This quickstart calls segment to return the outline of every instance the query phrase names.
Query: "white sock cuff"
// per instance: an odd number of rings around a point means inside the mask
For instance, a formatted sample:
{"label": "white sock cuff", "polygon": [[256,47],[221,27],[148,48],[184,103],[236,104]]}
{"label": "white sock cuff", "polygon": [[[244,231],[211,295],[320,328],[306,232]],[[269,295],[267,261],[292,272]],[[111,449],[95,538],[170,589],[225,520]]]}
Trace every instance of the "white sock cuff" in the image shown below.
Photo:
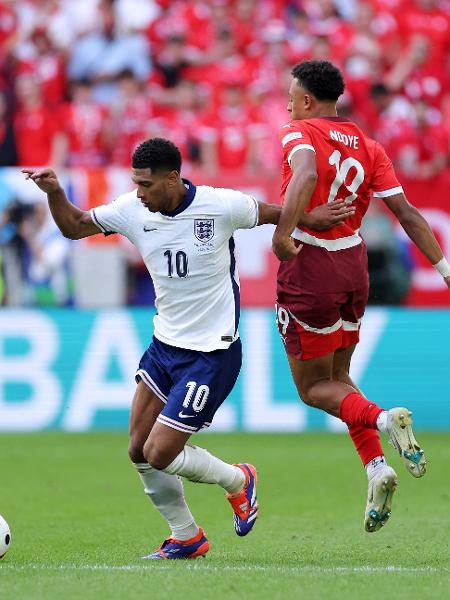
{"label": "white sock cuff", "polygon": [[385,410],[381,412],[377,418],[376,422],[376,426],[378,430],[382,432],[386,432],[387,430],[388,411]]}
{"label": "white sock cuff", "polygon": [[136,469],[139,473],[144,474],[149,472],[154,469],[148,464],[150,463],[132,463]]}
{"label": "white sock cuff", "polygon": [[367,463],[365,467],[367,473],[368,479],[371,479],[378,470],[386,467],[387,463],[384,455],[379,455]]}
{"label": "white sock cuff", "polygon": [[168,466],[164,469],[162,470],[166,473],[171,474],[178,474],[181,469],[183,468],[185,460],[185,449],[183,449]]}

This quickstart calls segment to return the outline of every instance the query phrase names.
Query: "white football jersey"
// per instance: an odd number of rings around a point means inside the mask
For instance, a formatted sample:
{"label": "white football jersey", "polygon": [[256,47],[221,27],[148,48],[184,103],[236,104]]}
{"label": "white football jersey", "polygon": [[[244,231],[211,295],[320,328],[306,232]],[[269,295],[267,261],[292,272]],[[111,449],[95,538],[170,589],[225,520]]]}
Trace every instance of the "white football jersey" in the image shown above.
{"label": "white football jersey", "polygon": [[196,186],[184,179],[187,194],[178,208],[171,213],[152,213],[142,205],[135,190],[120,196],[110,204],[97,207],[90,211],[93,222],[106,234],[117,232],[127,237],[138,249],[153,280],[155,288],[157,313],[154,319],[154,335],[163,342],[173,346],[200,351],[210,351],[227,348],[239,335],[237,329],[240,309],[239,280],[235,259],[233,233],[238,228],[254,228],[258,222],[258,203],[254,198],[236,190],[215,188],[206,186]]}

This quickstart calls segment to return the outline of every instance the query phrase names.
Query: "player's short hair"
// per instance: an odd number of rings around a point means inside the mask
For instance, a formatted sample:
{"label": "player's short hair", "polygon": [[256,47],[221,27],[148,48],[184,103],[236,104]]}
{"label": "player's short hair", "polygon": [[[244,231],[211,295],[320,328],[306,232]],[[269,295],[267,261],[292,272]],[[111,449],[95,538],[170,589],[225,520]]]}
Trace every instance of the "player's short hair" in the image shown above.
{"label": "player's short hair", "polygon": [[337,101],[339,97],[343,94],[345,87],[344,79],[339,69],[328,61],[310,60],[299,62],[293,67],[292,72],[293,77],[297,79],[300,85],[311,93],[317,99],[323,101]]}
{"label": "player's short hair", "polygon": [[152,172],[170,171],[174,170],[180,173],[182,161],[181,154],[178,148],[170,141],[166,139],[156,137],[146,140],[138,145],[134,151],[132,157],[132,167],[138,169],[143,169],[150,168]]}

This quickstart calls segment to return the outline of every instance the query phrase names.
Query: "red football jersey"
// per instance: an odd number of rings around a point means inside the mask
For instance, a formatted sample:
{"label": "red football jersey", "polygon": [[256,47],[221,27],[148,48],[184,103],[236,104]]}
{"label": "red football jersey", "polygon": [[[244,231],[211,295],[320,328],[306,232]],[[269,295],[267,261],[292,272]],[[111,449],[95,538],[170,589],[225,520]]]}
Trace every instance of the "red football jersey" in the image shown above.
{"label": "red football jersey", "polygon": [[199,131],[199,138],[208,141],[216,142],[218,158],[218,163],[221,168],[234,169],[241,167],[246,164],[250,142],[262,138],[264,128],[254,119],[251,113],[247,108],[241,106],[231,109],[227,109],[227,107],[221,107],[215,112],[205,117],[203,124]]}
{"label": "red football jersey", "polygon": [[154,108],[152,102],[142,94],[126,99],[122,105],[117,107],[113,114],[110,126],[114,126],[115,137],[121,142],[114,144],[112,151],[112,160],[113,164],[129,167],[133,153],[137,145],[145,139],[148,126],[154,116]]}
{"label": "red football jersey", "polygon": [[294,231],[293,237],[304,242],[334,250],[349,248],[362,242],[358,232],[372,196],[380,198],[388,197],[402,192],[391,162],[380,144],[365,135],[357,125],[348,119],[339,117],[324,117],[311,119],[292,121],[281,129],[281,139],[283,150],[282,182],[281,197],[282,202],[292,175],[290,164],[293,156],[298,150],[305,149],[315,152],[318,178],[315,189],[307,208],[307,212],[316,206],[337,200],[344,199],[355,206],[356,212],[342,224],[325,231],[316,231],[303,227]]}
{"label": "red football jersey", "polygon": [[53,139],[57,131],[58,125],[58,119],[54,119],[54,114],[51,109],[41,105],[29,109],[21,108],[16,112],[14,119],[14,128],[16,141],[16,145],[18,150],[18,165],[23,166],[41,166],[48,165],[51,159]]}
{"label": "red football jersey", "polygon": [[104,133],[108,120],[108,109],[101,105],[92,103],[88,104],[69,102],[64,105],[61,110],[61,121],[63,125],[63,129],[68,138],[69,145],[68,152],[68,160],[69,166],[78,167],[97,167],[106,163],[107,153],[104,138]]}

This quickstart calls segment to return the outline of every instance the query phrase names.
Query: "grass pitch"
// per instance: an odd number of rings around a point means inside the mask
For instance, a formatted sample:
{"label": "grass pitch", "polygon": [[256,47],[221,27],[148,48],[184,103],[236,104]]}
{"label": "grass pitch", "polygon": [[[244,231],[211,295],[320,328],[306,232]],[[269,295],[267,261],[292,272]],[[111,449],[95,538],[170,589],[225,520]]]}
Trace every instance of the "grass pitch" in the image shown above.
{"label": "grass pitch", "polygon": [[450,465],[450,434],[423,434],[418,436],[429,457],[429,473],[419,481],[409,476],[392,449],[387,455],[401,478],[390,523],[381,531],[370,535],[362,530],[367,482],[358,458],[346,436],[335,434],[200,434],[195,441],[229,462],[252,461],[259,470],[260,517],[251,535],[240,539],[233,532],[231,511],[219,487],[188,483],[184,485],[191,509],[210,539],[211,549],[206,558],[193,561],[142,562],[140,556],[154,549],[168,533],[165,525],[143,493],[141,483],[126,457],[127,435],[119,433],[0,435],[0,511],[12,527],[12,548],[0,564],[0,600],[119,599],[180,597],[184,599],[288,599],[323,600],[346,599],[432,600],[446,598],[450,587]]}

